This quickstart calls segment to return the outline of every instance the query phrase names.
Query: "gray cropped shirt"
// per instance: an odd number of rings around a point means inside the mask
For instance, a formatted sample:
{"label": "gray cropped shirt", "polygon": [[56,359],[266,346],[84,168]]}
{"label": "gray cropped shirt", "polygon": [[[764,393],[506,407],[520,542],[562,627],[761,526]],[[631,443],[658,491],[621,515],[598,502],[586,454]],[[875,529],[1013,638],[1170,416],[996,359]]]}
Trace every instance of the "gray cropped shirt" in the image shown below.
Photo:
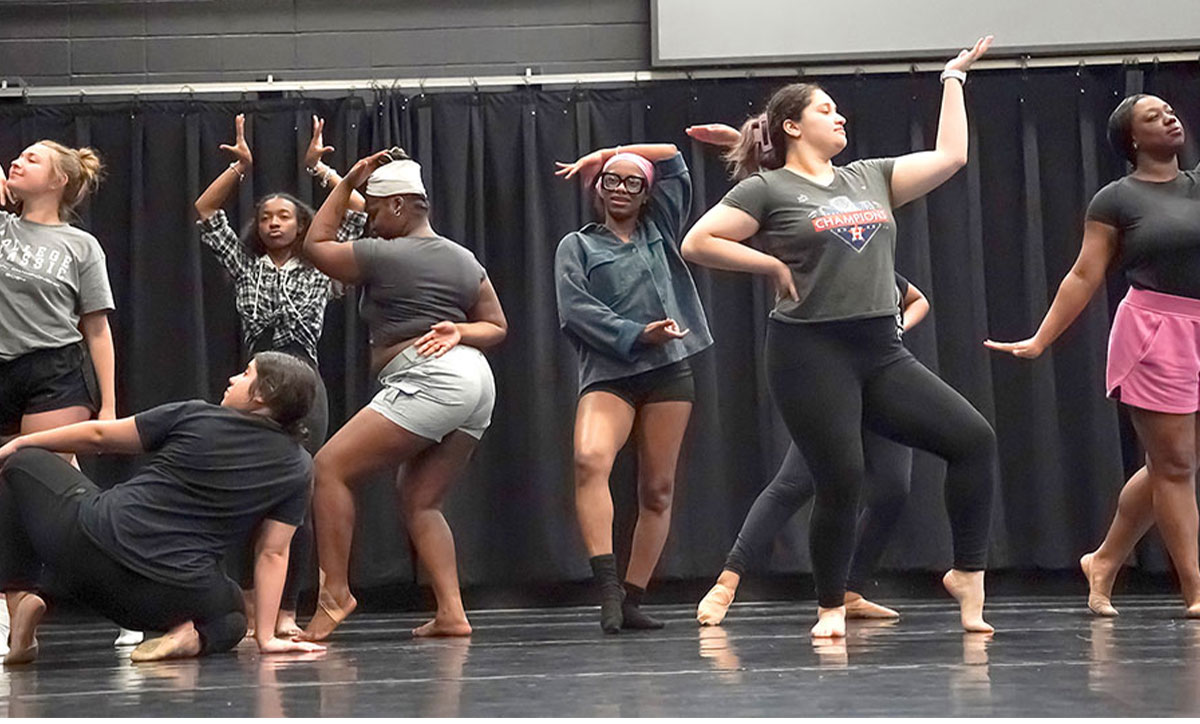
{"label": "gray cropped shirt", "polygon": [[459,323],[468,321],[468,311],[476,304],[486,272],[471,251],[451,240],[437,237],[363,238],[353,242],[361,289],[359,304],[360,315],[370,330],[371,346],[385,346],[425,334],[436,322],[447,321]]}

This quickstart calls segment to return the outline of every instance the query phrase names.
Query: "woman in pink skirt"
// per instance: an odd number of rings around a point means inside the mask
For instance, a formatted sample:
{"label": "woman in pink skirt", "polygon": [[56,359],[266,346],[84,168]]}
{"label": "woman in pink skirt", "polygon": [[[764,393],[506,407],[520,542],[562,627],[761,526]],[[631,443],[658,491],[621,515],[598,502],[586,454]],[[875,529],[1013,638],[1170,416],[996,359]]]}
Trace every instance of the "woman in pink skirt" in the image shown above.
{"label": "woman in pink skirt", "polygon": [[1102,546],[1080,559],[1089,583],[1089,608],[1100,617],[1118,615],[1109,598],[1115,575],[1148,527],[1157,524],[1179,578],[1188,618],[1200,618],[1200,572],[1196,486],[1198,429],[1196,414],[1200,407],[1200,169],[1180,171],[1177,153],[1184,143],[1185,131],[1171,106],[1161,98],[1141,93],[1124,99],[1108,119],[1108,140],[1133,166],[1132,172],[1100,189],[1088,207],[1081,251],[1034,337],[1013,343],[985,342],[988,347],[1026,358],[1037,358],[1079,315],[1112,267],[1122,270],[1132,286],[1118,309],[1110,335],[1106,381],[1108,396],[1128,406],[1139,441],[1146,451],[1146,465],[1128,481],[1121,492],[1117,513]]}

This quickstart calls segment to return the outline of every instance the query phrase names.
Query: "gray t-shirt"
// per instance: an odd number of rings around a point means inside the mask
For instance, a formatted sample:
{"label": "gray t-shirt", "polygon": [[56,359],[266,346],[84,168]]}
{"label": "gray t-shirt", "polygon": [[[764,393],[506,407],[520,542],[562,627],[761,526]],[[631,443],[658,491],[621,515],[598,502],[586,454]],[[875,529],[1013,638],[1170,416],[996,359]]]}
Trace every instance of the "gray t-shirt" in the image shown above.
{"label": "gray t-shirt", "polygon": [[1174,180],[1162,183],[1145,181],[1127,176],[1112,182],[1096,193],[1088,207],[1086,217],[1117,228],[1119,241],[1118,264],[1134,288],[1192,298],[1200,298],[1200,169],[1180,172]]}
{"label": "gray t-shirt", "polygon": [[825,187],[785,168],[755,173],[737,184],[720,202],[752,215],[761,225],[755,243],[790,266],[800,301],[780,299],[770,316],[783,322],[816,322],[888,316],[895,314],[894,250],[897,231],[891,207],[890,182],[894,159],[859,160],[835,169],[835,179]]}
{"label": "gray t-shirt", "polygon": [[114,309],[114,304],[105,263],[105,255],[98,241],[90,234],[67,224],[47,225],[26,221],[8,212],[0,212],[0,361],[9,361],[37,350],[63,347],[83,339],[78,326],[81,315],[96,311]]}
{"label": "gray t-shirt", "polygon": [[394,239],[366,238],[352,241],[362,289],[359,305],[360,315],[369,328],[371,346],[385,346],[425,334],[433,324],[442,321],[467,322],[467,313],[476,303],[486,272],[469,250],[444,237],[403,237]]}

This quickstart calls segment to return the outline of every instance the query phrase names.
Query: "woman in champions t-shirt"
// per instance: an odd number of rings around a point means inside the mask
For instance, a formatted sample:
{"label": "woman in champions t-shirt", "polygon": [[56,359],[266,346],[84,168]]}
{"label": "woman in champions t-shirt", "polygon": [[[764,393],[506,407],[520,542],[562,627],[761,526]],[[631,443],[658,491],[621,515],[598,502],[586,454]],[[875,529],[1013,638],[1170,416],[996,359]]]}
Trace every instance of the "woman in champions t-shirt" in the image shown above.
{"label": "woman in champions t-shirt", "polygon": [[[771,391],[791,436],[809,464],[816,486],[809,538],[820,616],[811,633],[818,638],[845,636],[845,588],[854,546],[858,498],[864,479],[862,428],[934,453],[947,460],[946,499],[954,541],[954,567],[943,578],[947,590],[959,600],[963,627],[969,631],[992,631],[983,618],[984,584],[992,494],[996,481],[995,434],[985,419],[960,395],[907,352],[895,332],[894,222],[891,210],[924,195],[951,177],[967,161],[968,133],[962,85],[967,68],[991,45],[989,36],[948,63],[942,75],[944,87],[936,150],[894,158],[857,161],[839,168],[831,160],[846,147],[845,121],[829,94],[811,84],[792,84],[773,94],[758,134],[749,134],[733,152],[744,179],[698,221],[685,238],[682,251],[688,260],[713,267],[769,275],[779,296],[768,325],[766,355]],[[763,252],[742,243],[757,235]]]}
{"label": "woman in champions t-shirt", "polygon": [[1186,134],[1172,107],[1161,98],[1138,93],[1123,100],[1108,119],[1108,140],[1133,166],[1132,172],[1097,191],[1088,208],[1080,253],[1034,337],[1014,343],[985,342],[989,347],[1024,358],[1036,358],[1065,331],[1086,306],[1113,266],[1123,271],[1131,286],[1117,310],[1110,335],[1106,376],[1107,394],[1127,406],[1139,441],[1146,451],[1147,465],[1130,478],[1120,494],[1117,513],[1101,547],[1081,558],[1081,566],[1089,582],[1089,608],[1101,617],[1118,615],[1110,600],[1114,578],[1140,538],[1156,522],[1178,575],[1188,617],[1200,618],[1200,575],[1196,492],[1198,413],[1200,409],[1200,169],[1180,172],[1178,156]]}

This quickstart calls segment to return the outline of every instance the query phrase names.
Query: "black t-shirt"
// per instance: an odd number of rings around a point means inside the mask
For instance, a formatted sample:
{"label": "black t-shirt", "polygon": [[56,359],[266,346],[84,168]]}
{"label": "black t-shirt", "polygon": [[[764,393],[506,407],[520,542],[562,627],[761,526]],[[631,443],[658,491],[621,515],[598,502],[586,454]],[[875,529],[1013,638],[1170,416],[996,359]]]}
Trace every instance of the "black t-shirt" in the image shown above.
{"label": "black t-shirt", "polygon": [[1087,218],[1115,227],[1118,232],[1119,247],[1117,261],[1131,285],[1135,288],[1192,298],[1200,298],[1200,169],[1182,172],[1170,182],[1149,182],[1126,176],[1107,185],[1094,196],[1087,210]]}
{"label": "black t-shirt", "polygon": [[100,494],[94,505],[83,508],[80,522],[86,534],[103,550],[130,569],[160,582],[185,585],[202,583],[217,572],[220,559],[233,542],[247,541],[265,517],[295,526],[301,523],[308,507],[312,483],[312,462],[309,454],[274,422],[267,418],[195,400],[162,405],[133,417],[144,449],[155,455],[132,479]]}

